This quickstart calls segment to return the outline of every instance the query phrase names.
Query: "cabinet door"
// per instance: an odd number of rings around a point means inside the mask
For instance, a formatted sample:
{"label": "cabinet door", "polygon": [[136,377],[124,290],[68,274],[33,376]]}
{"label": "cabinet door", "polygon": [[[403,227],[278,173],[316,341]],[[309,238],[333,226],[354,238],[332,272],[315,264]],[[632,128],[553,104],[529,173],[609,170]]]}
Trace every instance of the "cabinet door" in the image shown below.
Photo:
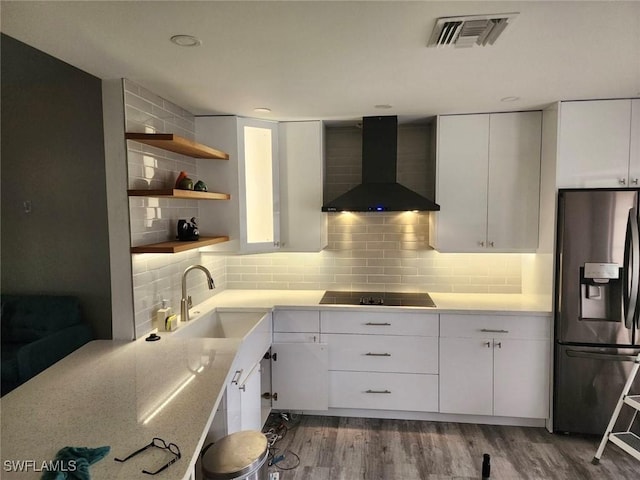
{"label": "cabinet door", "polygon": [[280,231],[278,123],[231,116],[214,116],[196,118],[196,139],[203,143],[215,146],[229,153],[229,160],[221,162],[198,161],[198,173],[211,191],[229,192],[231,199],[223,202],[199,202],[199,225],[201,231],[230,236],[230,241],[204,248],[203,251],[253,253],[274,251],[278,248]]}
{"label": "cabinet door", "polygon": [[465,252],[486,251],[484,246],[486,241],[488,163],[489,114],[465,115],[443,116],[438,118],[437,173],[436,198],[442,209],[436,214],[435,238],[431,238],[435,248],[440,251]]}
{"label": "cabinet door", "polygon": [[278,151],[278,128],[277,123],[267,122],[253,119],[241,118],[238,122],[239,146],[239,157],[244,160],[239,163],[239,175],[242,186],[240,193],[241,231],[241,243],[245,252],[263,252],[277,249],[280,239],[280,217]]}
{"label": "cabinet door", "polygon": [[439,377],[440,405],[439,412],[444,413],[487,415],[493,415],[493,347],[491,338],[440,338],[440,364]]}
{"label": "cabinet door", "polygon": [[602,100],[594,101],[562,102],[560,108],[560,125],[557,172],[557,188],[592,187],[623,187],[628,186],[630,134],[631,100]]}
{"label": "cabinet door", "polygon": [[487,248],[502,251],[534,251],[538,244],[540,160],[542,113],[538,112],[497,113],[490,115],[488,197],[487,220]]}
{"label": "cabinet door", "polygon": [[639,186],[640,178],[640,99],[632,99],[631,124],[630,156],[629,165],[629,185],[633,187]]}
{"label": "cabinet door", "polygon": [[292,409],[297,410],[327,410],[329,394],[328,359],[328,349],[326,344],[314,343],[286,343],[278,344],[274,343],[271,348],[272,356],[272,393],[277,395],[277,399],[273,399],[272,408],[280,410]]}
{"label": "cabinet door", "polygon": [[240,392],[241,414],[241,430],[254,430],[261,431],[263,426],[262,421],[261,388],[261,374],[260,363],[257,363],[237,388]]}
{"label": "cabinet door", "polygon": [[549,414],[550,348],[549,340],[507,340],[494,340],[494,415],[501,416],[533,418],[547,418]]}
{"label": "cabinet door", "polygon": [[242,370],[236,370],[232,380],[227,386],[225,393],[226,415],[226,434],[230,434],[242,430],[242,415],[241,392],[238,388],[241,376],[243,372]]}
{"label": "cabinet door", "polygon": [[279,124],[280,160],[279,165],[280,175],[281,219],[281,248],[288,251],[305,251],[318,252],[327,246],[327,214],[320,211],[323,200],[323,174],[324,156],[323,124],[319,121],[308,121],[306,122],[283,122]]}

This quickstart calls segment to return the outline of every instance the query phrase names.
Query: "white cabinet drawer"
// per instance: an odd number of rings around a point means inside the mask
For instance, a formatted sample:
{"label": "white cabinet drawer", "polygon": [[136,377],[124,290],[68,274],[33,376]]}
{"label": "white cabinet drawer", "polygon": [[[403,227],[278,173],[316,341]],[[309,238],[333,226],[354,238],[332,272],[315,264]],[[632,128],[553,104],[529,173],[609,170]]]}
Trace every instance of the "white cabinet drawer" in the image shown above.
{"label": "white cabinet drawer", "polygon": [[332,334],[322,334],[322,342],[329,344],[329,370],[342,370],[380,372],[430,373],[438,374],[438,337],[420,337],[368,335]]}
{"label": "white cabinet drawer", "polygon": [[274,313],[273,328],[274,332],[319,332],[320,322],[320,312],[311,310],[276,310]]}
{"label": "white cabinet drawer", "polygon": [[474,338],[478,337],[501,338],[544,339],[550,338],[551,330],[550,316],[518,315],[452,314],[440,314],[440,337],[459,337]]}
{"label": "white cabinet drawer", "polygon": [[319,334],[312,332],[274,332],[273,337],[274,343],[319,343]]}
{"label": "white cabinet drawer", "polygon": [[321,311],[321,333],[343,333],[366,334],[399,335],[438,336],[438,314],[418,313],[409,313],[375,312],[371,311],[365,312]]}
{"label": "white cabinet drawer", "polygon": [[373,373],[367,372],[354,372],[332,371],[330,375],[329,408],[348,408],[390,410],[438,412],[438,375]]}

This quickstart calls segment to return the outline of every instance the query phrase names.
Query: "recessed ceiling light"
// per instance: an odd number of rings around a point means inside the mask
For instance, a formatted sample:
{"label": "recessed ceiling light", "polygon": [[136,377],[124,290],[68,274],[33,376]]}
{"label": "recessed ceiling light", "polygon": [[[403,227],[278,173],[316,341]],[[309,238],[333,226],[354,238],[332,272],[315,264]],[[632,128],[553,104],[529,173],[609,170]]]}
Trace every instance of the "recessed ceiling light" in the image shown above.
{"label": "recessed ceiling light", "polygon": [[175,35],[170,38],[171,42],[179,46],[186,47],[191,47],[200,46],[202,42],[196,37],[189,35],[179,34],[181,35]]}
{"label": "recessed ceiling light", "polygon": [[261,113],[270,113],[271,111],[271,109],[266,107],[256,107],[258,108],[254,108],[254,112]]}
{"label": "recessed ceiling light", "polygon": [[520,100],[520,97],[516,96],[508,96],[500,99],[501,102],[511,102],[515,101]]}
{"label": "recessed ceiling light", "polygon": [[373,108],[380,109],[391,109],[392,107],[392,105],[388,104],[378,104],[373,106],[375,107]]}

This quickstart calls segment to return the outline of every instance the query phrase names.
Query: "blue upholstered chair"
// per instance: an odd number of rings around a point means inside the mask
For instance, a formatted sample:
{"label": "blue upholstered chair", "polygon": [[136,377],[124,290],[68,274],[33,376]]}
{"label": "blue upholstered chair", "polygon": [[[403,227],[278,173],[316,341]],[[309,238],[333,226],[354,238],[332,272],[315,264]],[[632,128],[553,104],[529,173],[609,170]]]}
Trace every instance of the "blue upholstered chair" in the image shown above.
{"label": "blue upholstered chair", "polygon": [[1,331],[1,395],[5,394],[17,387],[92,339],[92,333],[89,326],[83,323],[78,299],[70,296],[34,295],[1,295],[1,317],[0,321]]}

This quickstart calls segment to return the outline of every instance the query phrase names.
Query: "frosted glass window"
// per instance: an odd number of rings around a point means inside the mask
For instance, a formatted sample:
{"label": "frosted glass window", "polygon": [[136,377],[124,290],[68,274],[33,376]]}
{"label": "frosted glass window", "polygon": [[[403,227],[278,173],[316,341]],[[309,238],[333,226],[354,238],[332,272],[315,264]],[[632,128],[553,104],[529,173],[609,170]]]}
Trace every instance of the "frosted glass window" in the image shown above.
{"label": "frosted glass window", "polygon": [[247,225],[247,243],[274,242],[273,195],[272,136],[272,129],[244,126],[246,193]]}

